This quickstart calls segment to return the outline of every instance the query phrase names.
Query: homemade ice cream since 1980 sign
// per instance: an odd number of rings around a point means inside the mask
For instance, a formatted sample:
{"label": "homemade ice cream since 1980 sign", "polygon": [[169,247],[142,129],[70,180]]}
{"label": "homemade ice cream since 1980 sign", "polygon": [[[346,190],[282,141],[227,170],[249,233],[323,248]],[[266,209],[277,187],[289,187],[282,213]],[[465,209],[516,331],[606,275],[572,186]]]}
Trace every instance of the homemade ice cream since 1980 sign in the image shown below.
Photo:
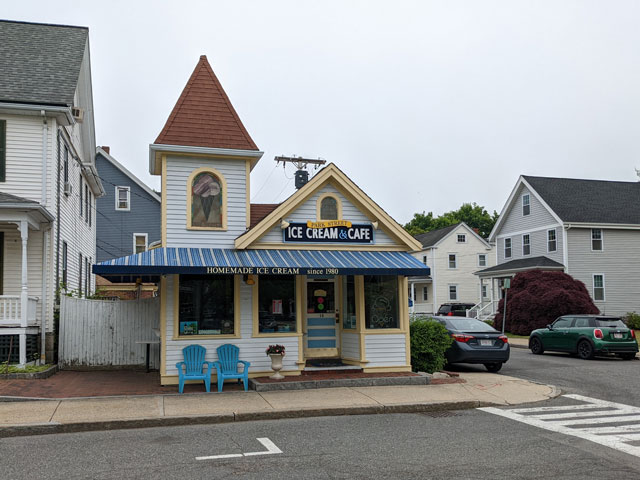
{"label": "homemade ice cream since 1980 sign", "polygon": [[290,223],[287,227],[283,229],[283,242],[312,243],[340,243],[363,244],[371,244],[374,240],[374,233],[373,226],[369,224],[352,224],[351,222],[342,220],[313,222],[309,221],[305,223]]}

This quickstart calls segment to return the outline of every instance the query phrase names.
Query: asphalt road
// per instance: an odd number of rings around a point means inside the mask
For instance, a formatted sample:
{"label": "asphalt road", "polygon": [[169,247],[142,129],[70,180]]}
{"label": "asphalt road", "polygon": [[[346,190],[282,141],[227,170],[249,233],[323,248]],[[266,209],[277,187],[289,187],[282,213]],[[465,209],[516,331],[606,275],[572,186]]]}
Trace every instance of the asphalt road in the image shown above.
{"label": "asphalt road", "polygon": [[[446,479],[503,479],[596,478],[601,479],[640,478],[640,458],[581,438],[547,430],[479,410],[454,412],[311,418],[196,426],[49,435],[0,439],[0,479],[122,479],[126,478],[181,479],[386,479],[423,478]],[[595,360],[587,362],[560,355],[533,356],[526,351],[513,349],[512,359],[502,370],[506,374],[554,384],[569,392],[638,406],[638,372],[640,361]],[[281,453],[243,456],[248,453],[264,453],[268,448],[257,439],[268,438]],[[571,400],[561,397],[544,405],[569,405]],[[200,460],[196,457],[233,455],[237,457]],[[482,367],[468,367],[482,372]]]}

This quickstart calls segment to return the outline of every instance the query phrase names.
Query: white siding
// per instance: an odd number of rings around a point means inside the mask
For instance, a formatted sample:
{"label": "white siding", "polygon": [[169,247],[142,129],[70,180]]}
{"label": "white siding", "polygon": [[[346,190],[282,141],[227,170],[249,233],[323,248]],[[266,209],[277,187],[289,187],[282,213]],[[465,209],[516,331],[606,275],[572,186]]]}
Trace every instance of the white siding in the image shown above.
{"label": "white siding", "polygon": [[341,336],[341,356],[344,358],[359,360],[360,356],[359,339],[359,335],[354,333],[343,332]]}
{"label": "white siding", "polygon": [[[166,190],[166,205],[167,245],[173,247],[189,247],[194,246],[218,248],[234,248],[234,239],[246,231],[246,173],[244,161],[199,159],[184,157],[174,157],[168,156],[167,161]],[[187,230],[187,182],[190,174],[195,170],[202,167],[212,167],[224,176],[227,186],[227,231],[218,231]]]}
{"label": "white siding", "polygon": [[591,229],[572,228],[567,232],[568,250],[569,254],[568,261],[570,275],[584,283],[593,299],[593,274],[604,274],[605,290],[605,301],[593,301],[603,314],[623,315],[629,312],[640,312],[640,230],[625,230],[603,229],[603,251],[591,251]]}
{"label": "white siding", "polygon": [[[298,222],[317,221],[317,201],[320,196],[325,193],[331,193],[335,195],[339,198],[342,205],[342,219],[350,221],[353,223],[369,223],[373,220],[370,218],[344,196],[332,185],[327,185],[319,190],[305,202],[287,216],[286,220],[290,222]],[[255,244],[276,243],[282,243],[283,239],[282,229],[278,225],[261,237]],[[394,245],[397,243],[384,231],[381,228],[374,231],[374,244],[379,245]]]}
{"label": "white siding", "polygon": [[403,366],[407,365],[406,356],[406,343],[404,334],[370,334],[365,337],[366,358],[369,362],[365,367],[399,366]]}

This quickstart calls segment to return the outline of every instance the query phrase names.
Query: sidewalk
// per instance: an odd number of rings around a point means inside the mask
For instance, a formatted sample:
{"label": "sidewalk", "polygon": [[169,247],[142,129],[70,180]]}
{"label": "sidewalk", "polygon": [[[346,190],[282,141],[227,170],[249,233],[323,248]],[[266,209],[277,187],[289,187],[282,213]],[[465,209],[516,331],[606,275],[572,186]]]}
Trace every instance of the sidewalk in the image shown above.
{"label": "sidewalk", "polygon": [[481,373],[460,373],[461,382],[418,386],[353,387],[261,392],[226,391],[222,393],[203,393],[136,395],[0,402],[0,437],[127,428],[223,423],[241,421],[334,415],[390,413],[406,413],[518,404],[543,401],[559,395],[559,391],[551,386],[537,384],[520,379],[497,374]]}

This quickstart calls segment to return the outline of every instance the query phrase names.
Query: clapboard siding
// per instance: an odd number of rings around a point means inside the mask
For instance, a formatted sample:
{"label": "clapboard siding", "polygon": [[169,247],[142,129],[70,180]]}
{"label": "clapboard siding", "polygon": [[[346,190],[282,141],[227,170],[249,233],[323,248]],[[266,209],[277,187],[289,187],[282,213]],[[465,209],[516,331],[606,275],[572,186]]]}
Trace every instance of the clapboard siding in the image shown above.
{"label": "clapboard siding", "polygon": [[[549,229],[535,230],[527,232],[530,237],[531,253],[528,257],[544,256],[560,263],[564,263],[563,256],[564,251],[563,238],[564,232],[561,226],[552,227],[556,230],[556,252],[548,252],[547,233]],[[522,246],[523,236],[527,233],[519,233],[505,237],[498,238],[498,263],[524,258]],[[509,259],[504,257],[504,248],[505,238],[511,238],[512,244],[512,255]],[[509,233],[503,230],[505,235]]]}
{"label": "clapboard siding", "polygon": [[[521,185],[517,192],[511,207],[506,213],[506,217],[500,231],[496,233],[499,235],[510,232],[521,231],[529,229],[558,223],[556,219],[529,189],[525,185]],[[522,196],[529,193],[530,201],[530,214],[526,216],[523,215],[522,204]]]}
{"label": "clapboard siding", "polygon": [[175,364],[183,360],[182,355],[182,348],[195,343],[203,346],[207,349],[206,361],[217,361],[216,347],[229,342],[240,348],[240,359],[251,362],[250,373],[271,371],[271,362],[265,351],[269,344],[280,344],[285,346],[286,354],[283,360],[283,371],[297,371],[298,367],[296,363],[298,359],[298,336],[253,338],[252,297],[252,288],[241,281],[241,324],[240,329],[242,338],[222,339],[198,339],[198,335],[186,340],[172,340],[174,323],[173,312],[173,291],[175,276],[166,276],[167,286],[166,319],[167,323],[166,370],[167,375],[178,375]]}
{"label": "clapboard siding", "polygon": [[[99,214],[97,221],[97,262],[133,254],[133,233],[148,233],[148,244],[161,240],[161,208],[160,201],[153,197],[126,174],[99,153],[96,157],[96,166],[106,192],[104,196],[98,199],[96,203]],[[130,211],[116,210],[116,186],[125,186],[130,188]]]}
{"label": "clapboard siding", "polygon": [[593,274],[603,274],[605,282],[605,301],[593,301],[603,314],[622,315],[628,312],[640,312],[640,231],[636,230],[608,229],[603,230],[603,251],[591,252],[591,229],[577,228],[572,228],[567,231],[569,273],[575,278],[583,282],[593,299]]}
{"label": "clapboard siding", "polygon": [[359,335],[354,333],[343,332],[341,336],[341,355],[343,358],[356,359],[360,359]]}
{"label": "clapboard siding", "polygon": [[368,361],[367,367],[392,366],[404,366],[407,364],[406,357],[406,338],[405,334],[377,334],[373,335],[366,335],[365,339],[366,357]]}
{"label": "clapboard siding", "polygon": [[[317,202],[319,197],[326,193],[331,193],[335,195],[339,198],[342,205],[342,219],[350,221],[353,223],[370,223],[372,220],[350,201],[332,185],[327,185],[319,190],[305,202],[285,217],[288,222],[304,222],[317,220]],[[265,244],[282,243],[283,239],[282,229],[278,225],[261,237],[255,244]],[[379,245],[396,245],[396,242],[384,231],[381,228],[374,231],[374,244]]]}
{"label": "clapboard siding", "polygon": [[[167,161],[166,188],[166,209],[167,245],[173,247],[190,247],[197,245],[202,247],[225,248],[234,248],[234,239],[246,231],[246,169],[244,161],[199,159],[184,157],[174,157],[168,156]],[[188,176],[195,170],[202,167],[210,167],[215,169],[224,176],[227,186],[227,231],[218,231],[187,230],[187,200],[186,196]]]}

